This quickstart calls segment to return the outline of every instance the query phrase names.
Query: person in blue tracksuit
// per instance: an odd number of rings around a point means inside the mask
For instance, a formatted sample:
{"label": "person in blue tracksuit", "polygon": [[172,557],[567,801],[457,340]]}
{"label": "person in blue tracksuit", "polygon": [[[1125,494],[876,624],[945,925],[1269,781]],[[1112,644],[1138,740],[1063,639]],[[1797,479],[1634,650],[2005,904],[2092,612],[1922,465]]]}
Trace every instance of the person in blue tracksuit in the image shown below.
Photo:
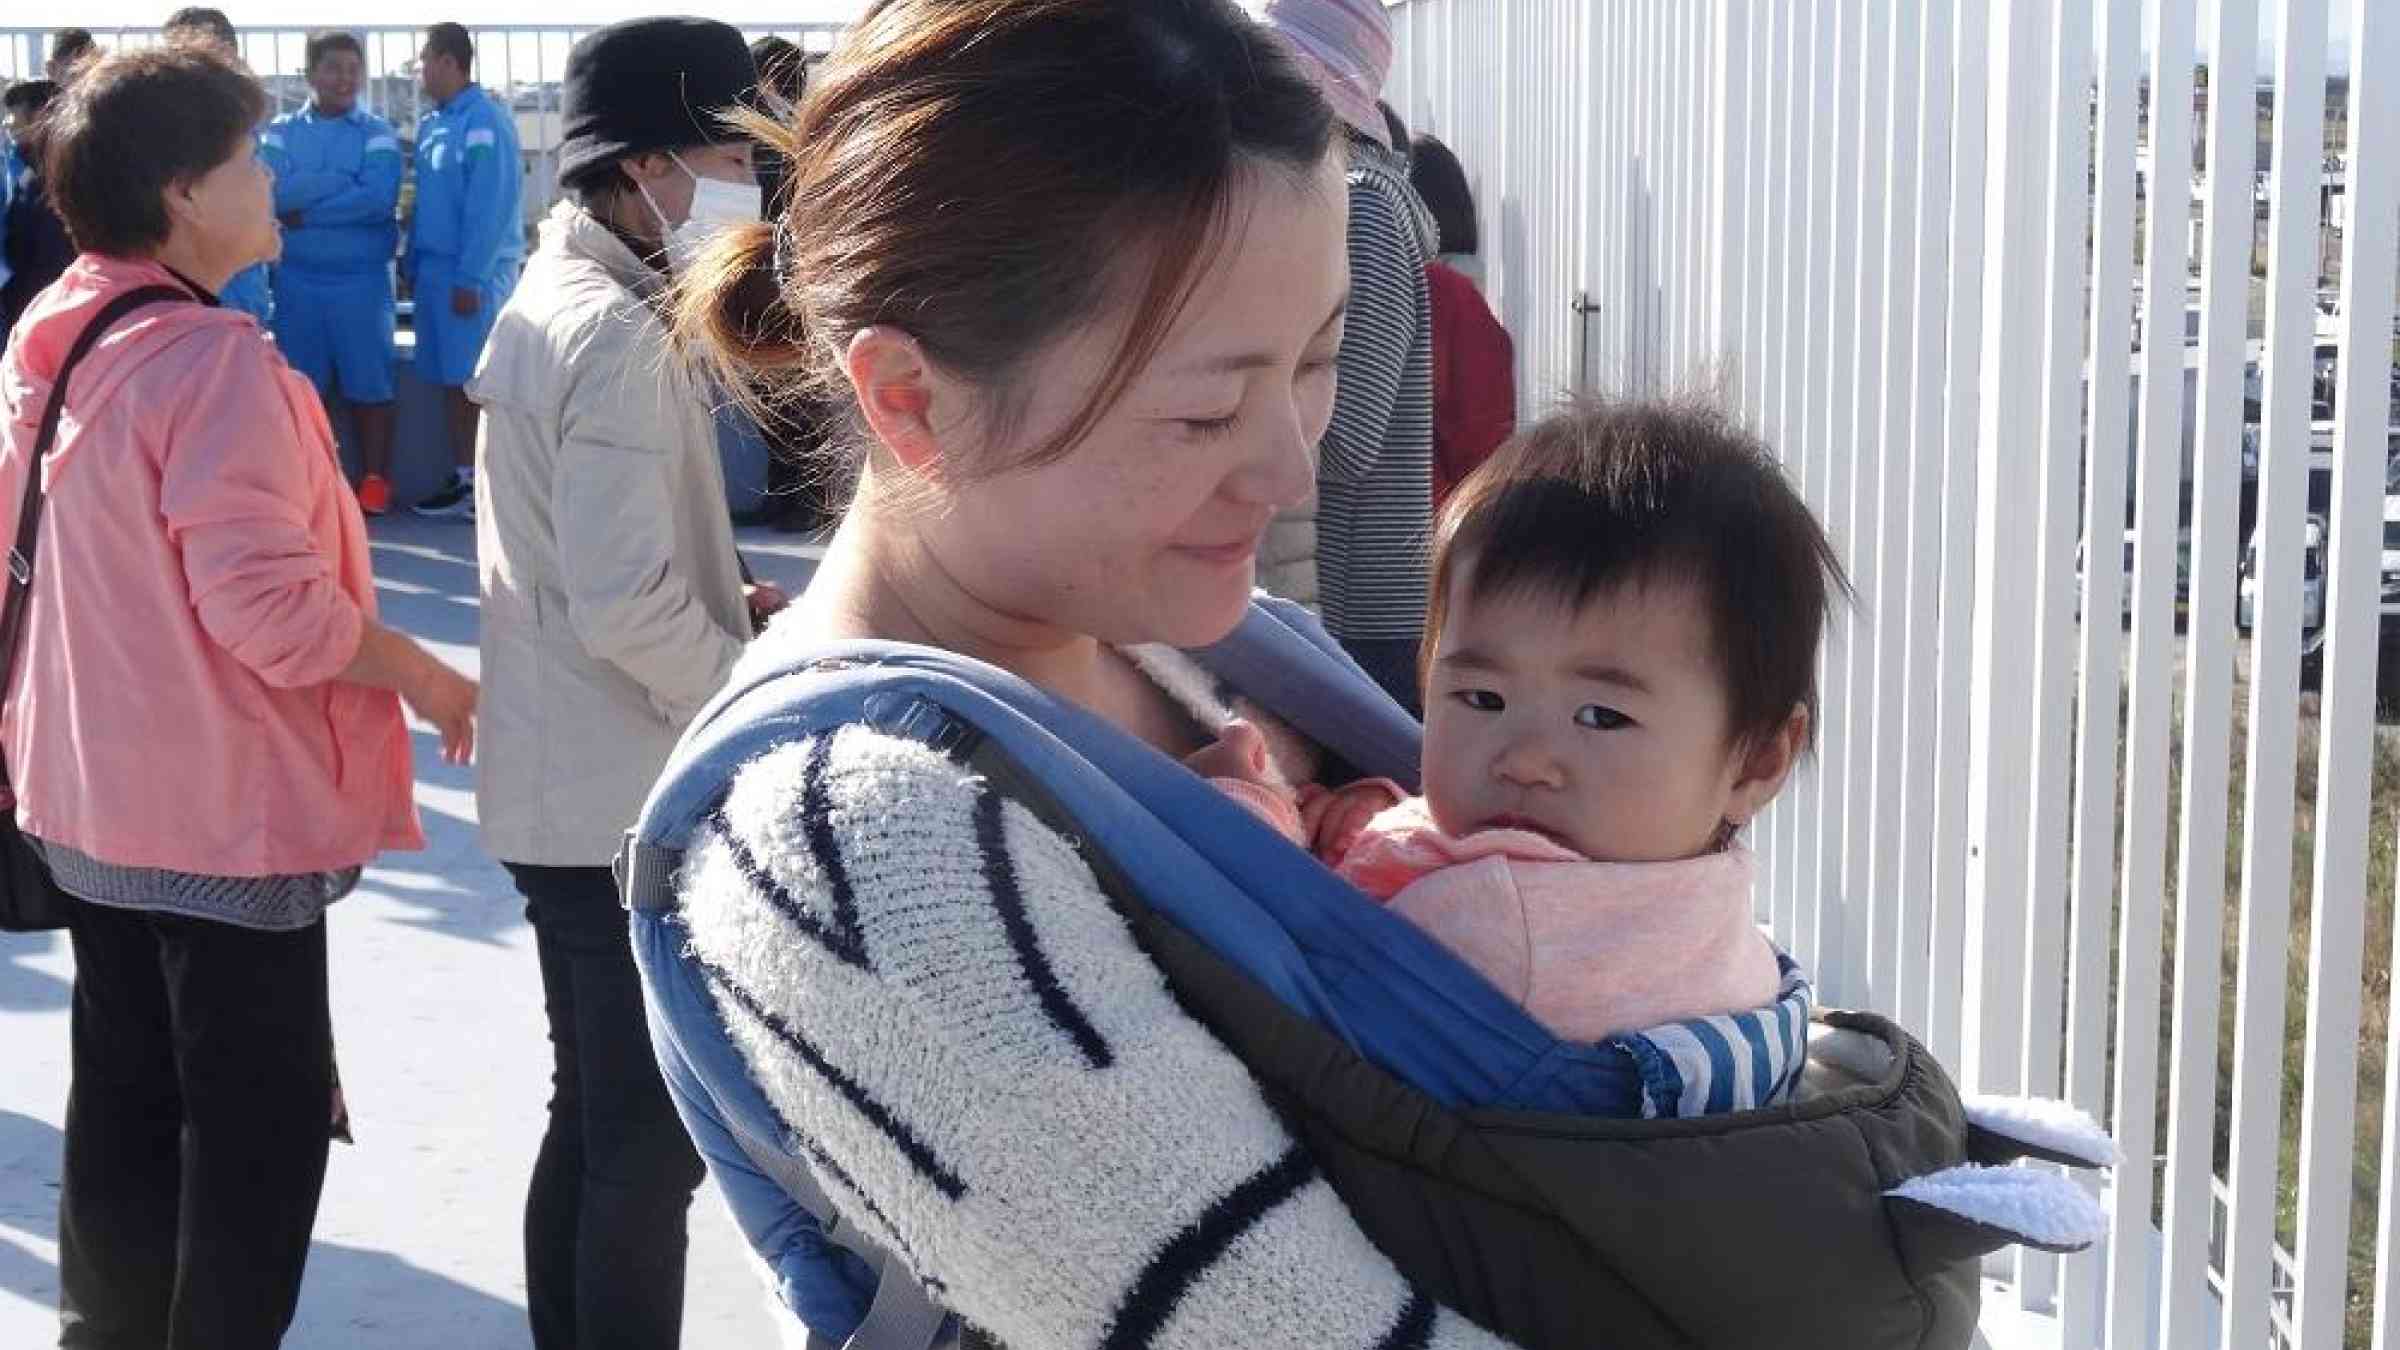
{"label": "person in blue tracksuit", "polygon": [[0,237],[0,266],[8,275],[0,284],[0,344],[4,344],[18,317],[73,261],[77,252],[62,220],[52,206],[40,162],[41,123],[50,104],[58,97],[59,87],[50,80],[15,83],[6,90],[5,103],[12,140],[9,203]]}
{"label": "person in blue tracksuit", "polygon": [[[238,38],[230,19],[220,8],[187,5],[169,16],[162,27],[163,40],[172,43],[193,43],[210,47],[238,66],[244,63]],[[223,306],[250,314],[263,328],[269,325],[272,312],[270,268],[262,262],[237,273],[228,281],[218,297]]]}
{"label": "person in blue tracksuit", "polygon": [[363,47],[352,33],[331,30],[309,38],[305,66],[313,98],[306,107],[276,118],[261,138],[261,154],[274,173],[274,204],[284,232],[284,250],[273,280],[273,331],[286,360],[312,380],[329,402],[337,393],[351,404],[363,470],[357,496],[368,514],[382,514],[390,505],[389,471],[394,419],[394,307],[391,268],[397,245],[396,210],[404,167],[393,126],[357,104],[364,72]]}
{"label": "person in blue tracksuit", "polygon": [[446,22],[429,28],[420,56],[420,85],[435,106],[418,121],[417,184],[410,247],[404,264],[415,300],[416,363],[421,377],[444,388],[445,423],[456,467],[450,484],[415,508],[423,514],[472,518],[477,409],[465,393],[498,312],[513,288],[524,253],[521,162],[513,112],[472,80],[473,43],[464,26]]}

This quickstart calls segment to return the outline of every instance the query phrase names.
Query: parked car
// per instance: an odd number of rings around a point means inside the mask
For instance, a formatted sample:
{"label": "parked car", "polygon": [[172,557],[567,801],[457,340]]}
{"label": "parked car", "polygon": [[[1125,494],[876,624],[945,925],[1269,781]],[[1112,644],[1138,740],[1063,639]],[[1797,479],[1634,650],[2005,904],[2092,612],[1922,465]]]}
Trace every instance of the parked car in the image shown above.
{"label": "parked car", "polygon": [[[2187,617],[2190,597],[2192,534],[2187,524],[2179,529],[2177,535],[2174,592],[2174,614],[2179,627]],[[2120,615],[2124,623],[2131,624],[2134,604],[2133,585],[2138,531],[2128,527],[2123,533],[2121,554],[2123,579],[2120,589]],[[2083,545],[2079,540],[2076,557],[2077,577],[2077,618],[2081,617],[2081,599],[2088,592],[2084,572],[2086,553]]]}
{"label": "parked car", "polygon": [[[2328,527],[2323,516],[2312,514],[2307,517],[2303,545],[2302,611],[2301,616],[2303,682],[2310,683],[2321,666],[2326,616]],[[2258,566],[2259,532],[2254,530],[2242,554],[2236,616],[2237,628],[2247,637],[2255,628],[2258,597]],[[2392,525],[2394,498],[2385,496],[2385,539],[2387,550],[2393,542]],[[2392,562],[2387,552],[2387,567]]]}

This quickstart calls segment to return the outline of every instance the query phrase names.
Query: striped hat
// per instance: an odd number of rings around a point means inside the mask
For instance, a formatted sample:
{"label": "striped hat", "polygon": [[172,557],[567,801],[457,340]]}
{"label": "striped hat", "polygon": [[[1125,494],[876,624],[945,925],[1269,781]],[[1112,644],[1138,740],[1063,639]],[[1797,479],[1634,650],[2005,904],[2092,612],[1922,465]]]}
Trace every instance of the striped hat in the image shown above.
{"label": "striped hat", "polygon": [[1253,0],[1262,21],[1280,35],[1300,59],[1302,68],[1343,121],[1360,133],[1389,148],[1389,134],[1378,104],[1393,60],[1394,48],[1390,24],[1383,0]]}

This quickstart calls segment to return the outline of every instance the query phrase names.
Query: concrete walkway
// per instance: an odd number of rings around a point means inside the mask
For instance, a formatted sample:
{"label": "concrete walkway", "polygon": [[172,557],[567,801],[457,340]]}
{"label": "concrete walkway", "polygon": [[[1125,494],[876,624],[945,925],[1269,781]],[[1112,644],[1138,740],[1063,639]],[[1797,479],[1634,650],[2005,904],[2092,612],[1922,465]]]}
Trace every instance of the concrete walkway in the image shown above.
{"label": "concrete walkway", "polygon": [[[528,1346],[519,1230],[524,1190],[542,1127],[550,1066],[532,938],[506,874],[477,847],[472,771],[442,767],[420,727],[417,797],[431,841],[426,853],[387,856],[330,916],[332,1003],[340,1061],[359,1142],[335,1147],[297,1323],[285,1344],[298,1350],[512,1350]],[[0,1347],[25,1350],[55,1342],[56,1210],[72,964],[63,935],[0,936]],[[376,565],[386,619],[424,639],[461,670],[476,668],[476,580],[472,526],[396,518],[375,524]],[[704,1185],[694,1212],[684,1345],[695,1350],[772,1350],[776,1343],[760,1279],[711,1185]],[[808,577],[816,551],[785,536],[746,532],[745,550],[759,574],[797,591]]]}

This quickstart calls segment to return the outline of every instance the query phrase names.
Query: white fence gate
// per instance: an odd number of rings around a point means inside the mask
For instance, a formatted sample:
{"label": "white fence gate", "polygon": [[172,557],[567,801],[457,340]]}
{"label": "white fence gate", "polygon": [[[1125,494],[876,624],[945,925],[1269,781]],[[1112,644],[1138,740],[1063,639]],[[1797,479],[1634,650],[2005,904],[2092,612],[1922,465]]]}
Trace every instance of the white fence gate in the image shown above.
{"label": "white fence gate", "polygon": [[[2394,1176],[2391,1095],[2377,1152],[2355,1157],[2367,926],[2369,855],[2394,829],[2370,795],[2384,585],[2385,502],[2400,181],[2400,3],[2363,0],[2145,0],[1403,0],[1392,105],[1456,150],[1477,186],[1491,295],[1518,342],[1527,415],[1564,391],[1716,390],[1772,439],[1851,566],[1860,602],[1828,637],[1821,761],[1760,827],[1762,909],[1837,1002],[1892,1012],[1926,1037],[1970,1089],[2062,1094],[2107,1119],[2128,1155],[2105,1192],[2117,1237],[2103,1252],[2012,1260],[2006,1296],[2066,1347],[2336,1345],[2350,1344],[2400,1345],[2395,1188],[2380,1188],[2377,1235],[2352,1258],[2354,1176]],[[2323,153],[2329,79],[2348,120],[2346,156]],[[2306,958],[2294,950],[2295,868],[2308,886]],[[2272,102],[2271,169],[2259,173],[2258,108]],[[2237,596],[2255,593],[2253,637],[2237,637]],[[2313,824],[2314,857],[2294,857],[2300,824]],[[2328,237],[2340,289],[2321,297]],[[2303,1101],[2286,1138],[2285,1092]]]}

